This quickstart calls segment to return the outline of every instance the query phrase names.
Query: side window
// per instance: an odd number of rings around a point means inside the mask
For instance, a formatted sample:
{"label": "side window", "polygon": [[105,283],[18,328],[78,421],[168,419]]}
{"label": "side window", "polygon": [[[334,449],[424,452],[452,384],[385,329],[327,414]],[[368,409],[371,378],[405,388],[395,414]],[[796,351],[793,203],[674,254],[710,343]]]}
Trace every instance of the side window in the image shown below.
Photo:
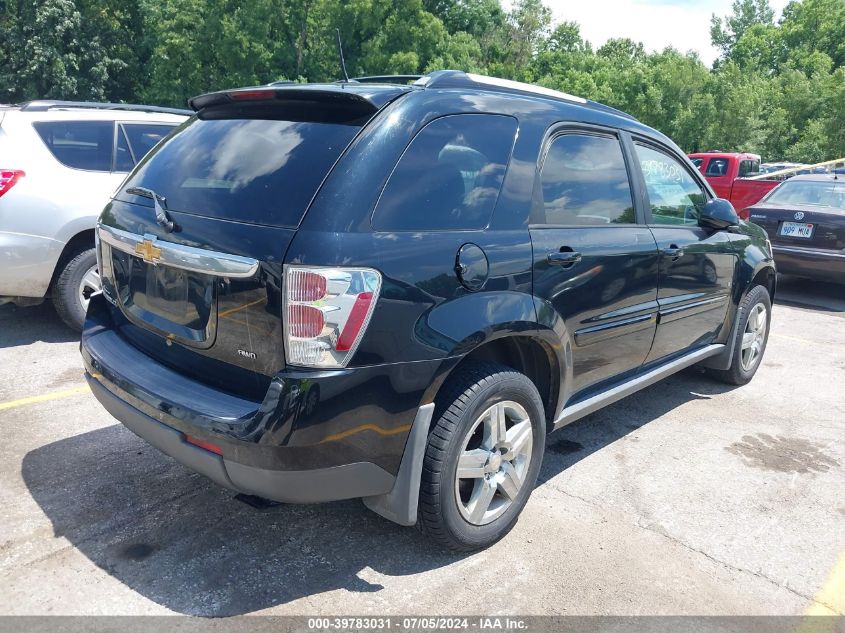
{"label": "side window", "polygon": [[696,168],[700,169],[703,161],[703,159],[699,157],[695,157],[697,158],[692,158],[691,161]]}
{"label": "side window", "polygon": [[628,223],[636,222],[627,170],[619,141],[615,137],[584,133],[568,133],[555,138],[551,143],[541,170],[543,205],[535,204],[532,213],[531,224],[577,226]]}
{"label": "side window", "polygon": [[111,171],[114,125],[109,121],[50,121],[33,123],[35,130],[54,157],[65,166],[78,169],[107,172]]}
{"label": "side window", "polygon": [[635,148],[644,178],[652,215],[652,224],[696,225],[698,222],[699,210],[706,200],[706,193],[688,172],[679,161],[661,151],[636,143]]}
{"label": "side window", "polygon": [[712,158],[707,167],[705,174],[706,176],[715,177],[723,176],[727,174],[728,160],[720,158]]}
{"label": "side window", "polygon": [[132,151],[135,162],[139,162],[155,145],[172,131],[174,126],[158,124],[142,124],[122,124],[120,126],[125,134]]}
{"label": "side window", "polygon": [[372,220],[373,227],[380,231],[420,231],[481,229],[487,225],[499,194],[516,135],[518,121],[510,116],[478,114],[464,114],[443,117],[430,122],[414,138],[391,175],[376,206]]}
{"label": "side window", "polygon": [[126,172],[131,171],[135,164],[124,132],[120,126],[117,133],[117,141],[115,161],[115,172]]}
{"label": "side window", "polygon": [[738,176],[741,178],[758,173],[759,173],[760,169],[759,161],[749,160],[742,160],[739,165],[739,169]]}

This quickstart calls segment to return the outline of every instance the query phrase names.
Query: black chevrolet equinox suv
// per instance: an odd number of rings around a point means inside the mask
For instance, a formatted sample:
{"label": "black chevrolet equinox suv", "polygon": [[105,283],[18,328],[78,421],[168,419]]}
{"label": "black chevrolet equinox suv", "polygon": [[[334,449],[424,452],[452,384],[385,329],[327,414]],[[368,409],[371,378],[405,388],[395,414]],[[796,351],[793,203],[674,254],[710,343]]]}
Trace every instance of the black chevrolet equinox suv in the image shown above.
{"label": "black chevrolet equinox suv", "polygon": [[678,147],[663,135],[613,108],[548,89],[456,71],[439,71],[408,85],[359,81],[255,87],[212,93],[191,99],[194,115],[142,160],[103,211],[96,231],[103,291],[90,302],[81,348],[91,390],[106,409],[132,431],[189,468],[234,491],[279,502],[304,503],[359,498],[373,511],[401,525],[414,525],[448,547],[466,551],[489,545],[512,529],[535,484],[547,434],[692,364],[704,365],[717,377],[737,385],[751,380],[765,351],[776,277],[770,246],[761,228],[739,220],[730,203],[718,198]]}

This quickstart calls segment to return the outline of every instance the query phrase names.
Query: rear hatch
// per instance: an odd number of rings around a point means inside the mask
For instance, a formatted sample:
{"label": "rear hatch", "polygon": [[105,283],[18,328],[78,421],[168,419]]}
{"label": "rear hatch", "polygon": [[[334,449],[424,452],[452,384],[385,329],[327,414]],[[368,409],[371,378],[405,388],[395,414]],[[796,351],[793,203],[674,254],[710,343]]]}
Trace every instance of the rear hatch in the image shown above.
{"label": "rear hatch", "polygon": [[352,139],[382,105],[408,88],[344,90],[336,86],[311,87],[247,89],[198,97],[191,103],[199,113],[145,157],[101,214],[98,232],[105,296],[109,300],[116,329],[133,345],[165,365],[231,393],[261,398],[272,375],[284,367],[281,291],[285,253],[314,194]]}
{"label": "rear hatch", "polygon": [[749,219],[766,231],[772,243],[776,245],[838,251],[845,249],[845,183],[828,178],[823,180],[802,180],[794,179],[785,182],[760,202],[749,209]]}

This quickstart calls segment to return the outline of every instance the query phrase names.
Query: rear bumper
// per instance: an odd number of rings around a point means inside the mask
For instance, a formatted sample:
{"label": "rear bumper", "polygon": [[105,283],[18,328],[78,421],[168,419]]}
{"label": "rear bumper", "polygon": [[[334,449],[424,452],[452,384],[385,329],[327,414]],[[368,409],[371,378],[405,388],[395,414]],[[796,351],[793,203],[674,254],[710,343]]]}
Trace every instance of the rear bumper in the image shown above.
{"label": "rear bumper", "polygon": [[96,378],[85,374],[92,392],[108,412],[141,438],[187,467],[211,479],[221,486],[237,491],[283,502],[306,503],[337,500],[385,494],[392,489],[395,478],[373,463],[364,462],[307,470],[274,470],[254,467],[228,460],[222,456],[188,443],[185,434],[154,419],[128,404],[113,394]]}
{"label": "rear bumper", "polygon": [[773,245],[773,251],[778,273],[793,275],[834,282],[845,283],[845,254],[836,252],[804,248]]}
{"label": "rear bumper", "polygon": [[[328,371],[285,370],[274,377],[262,401],[253,401],[221,391],[171,369],[133,347],[112,325],[109,306],[100,294],[92,299],[82,337],[81,351],[92,392],[109,412],[129,429],[176,460],[228,488],[282,502],[315,502],[384,495],[393,489],[408,439],[426,387],[431,384],[439,363],[424,362]],[[221,448],[221,455],[187,442],[188,435]]]}

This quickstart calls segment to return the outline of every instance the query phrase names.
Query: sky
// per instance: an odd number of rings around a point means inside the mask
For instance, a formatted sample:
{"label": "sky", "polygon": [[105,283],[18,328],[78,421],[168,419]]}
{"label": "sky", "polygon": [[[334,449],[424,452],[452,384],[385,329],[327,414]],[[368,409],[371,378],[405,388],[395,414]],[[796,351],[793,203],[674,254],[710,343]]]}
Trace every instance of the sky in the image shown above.
{"label": "sky", "polygon": [[[732,0],[543,0],[552,11],[554,22],[571,21],[579,23],[582,37],[598,48],[609,38],[626,37],[643,43],[647,50],[660,50],[670,45],[683,52],[695,49],[705,64],[710,65],[717,56],[717,51],[710,44],[710,18],[712,14],[723,16],[731,13]],[[770,4],[775,11],[777,20],[788,0],[770,0]]]}

